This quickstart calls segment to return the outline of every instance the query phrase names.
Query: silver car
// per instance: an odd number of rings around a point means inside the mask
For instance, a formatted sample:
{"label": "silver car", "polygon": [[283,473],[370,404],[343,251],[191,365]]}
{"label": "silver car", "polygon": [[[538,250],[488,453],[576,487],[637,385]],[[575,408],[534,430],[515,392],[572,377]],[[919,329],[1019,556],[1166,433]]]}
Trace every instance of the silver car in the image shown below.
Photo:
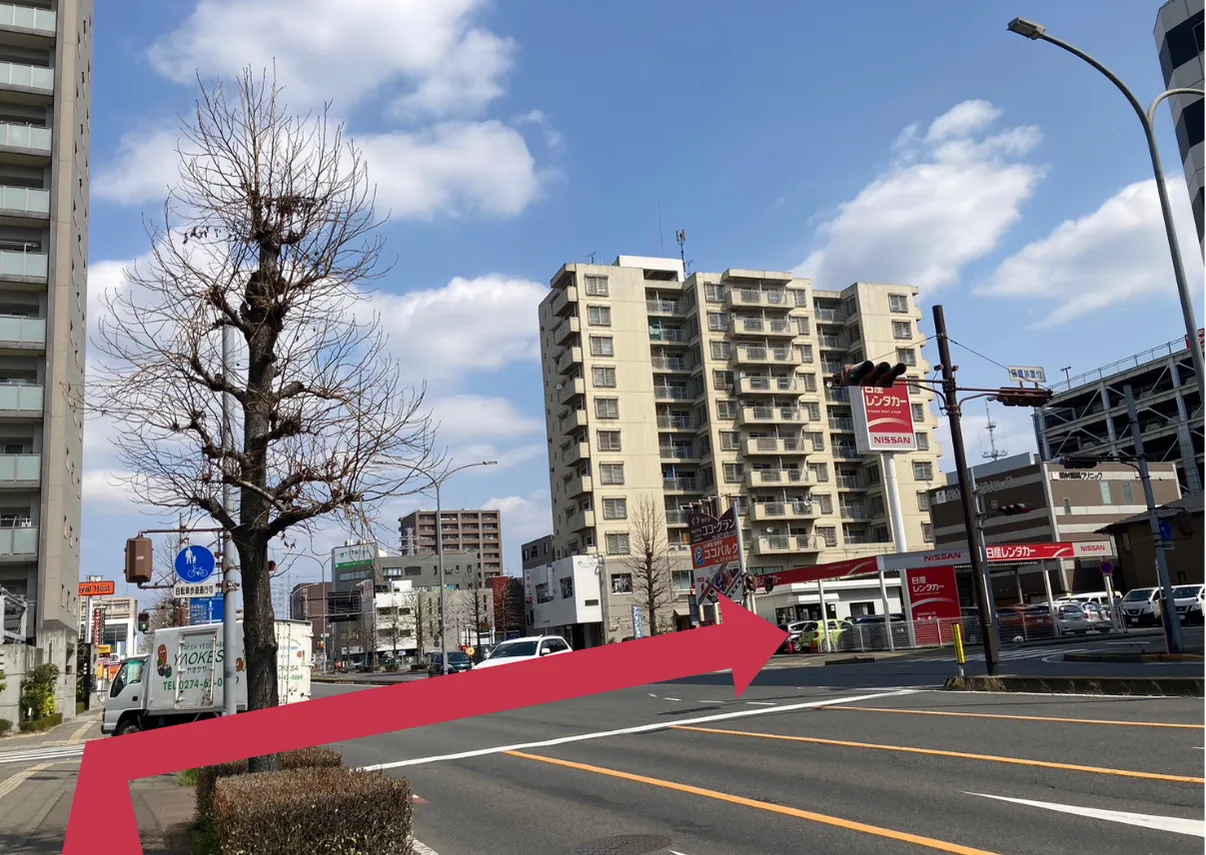
{"label": "silver car", "polygon": [[1104,608],[1096,603],[1090,602],[1079,604],[1082,609],[1085,613],[1090,629],[1099,632],[1110,632],[1113,628],[1112,622],[1108,607]]}
{"label": "silver car", "polygon": [[1086,634],[1091,627],[1087,615],[1080,604],[1070,603],[1056,603],[1055,608],[1055,617],[1060,635]]}

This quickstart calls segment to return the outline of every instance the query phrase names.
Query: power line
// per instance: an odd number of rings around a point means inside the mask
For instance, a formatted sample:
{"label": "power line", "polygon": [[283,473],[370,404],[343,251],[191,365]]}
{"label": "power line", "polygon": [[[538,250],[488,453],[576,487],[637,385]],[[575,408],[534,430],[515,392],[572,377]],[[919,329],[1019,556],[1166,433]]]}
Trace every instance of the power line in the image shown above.
{"label": "power line", "polygon": [[986,356],[971,348],[951,338],[948,340],[952,343],[974,355],[998,367],[1008,370],[1008,366],[990,357]]}

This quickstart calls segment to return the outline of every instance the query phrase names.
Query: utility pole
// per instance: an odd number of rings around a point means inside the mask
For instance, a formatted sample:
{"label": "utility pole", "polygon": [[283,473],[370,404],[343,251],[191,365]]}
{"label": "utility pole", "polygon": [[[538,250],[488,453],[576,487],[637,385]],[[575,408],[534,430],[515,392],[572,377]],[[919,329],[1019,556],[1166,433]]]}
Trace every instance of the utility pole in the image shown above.
{"label": "utility pole", "polygon": [[976,506],[961,428],[961,412],[943,309],[942,305],[934,305],[933,310],[935,333],[941,364],[943,402],[949,421],[952,446],[962,504],[966,536],[976,595],[976,600],[984,643],[985,664],[988,675],[995,675],[1000,659],[1000,641],[992,607],[991,584],[987,571],[986,557],[981,551],[978,535]]}
{"label": "utility pole", "polygon": [[[223,597],[223,625],[222,629],[224,654],[222,667],[223,681],[223,716],[236,715],[238,694],[235,688],[238,678],[236,666],[237,662],[237,616],[234,549],[230,531],[223,531],[222,536],[221,588]],[[222,446],[224,450],[231,451],[234,443],[231,407],[229,395],[222,392]],[[224,324],[220,329],[222,338],[222,370],[224,379],[230,376],[230,357],[229,328]],[[222,489],[222,505],[227,514],[233,514],[232,491],[225,477]]]}

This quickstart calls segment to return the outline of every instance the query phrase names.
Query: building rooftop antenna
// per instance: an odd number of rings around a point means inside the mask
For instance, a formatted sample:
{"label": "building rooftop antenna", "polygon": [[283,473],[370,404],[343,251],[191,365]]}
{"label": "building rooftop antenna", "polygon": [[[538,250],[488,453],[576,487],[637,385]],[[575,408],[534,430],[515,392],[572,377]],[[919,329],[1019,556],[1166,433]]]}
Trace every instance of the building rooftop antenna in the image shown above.
{"label": "building rooftop antenna", "polygon": [[688,263],[685,257],[685,251],[686,233],[684,229],[680,229],[676,231],[676,240],[680,248],[680,257],[683,266],[684,276],[688,276]]}
{"label": "building rooftop antenna", "polygon": [[990,450],[982,453],[983,458],[995,461],[1001,458],[1008,456],[1008,451],[1003,448],[998,449],[995,442],[995,432],[998,425],[992,420],[990,410],[987,400],[985,403],[987,420],[986,424],[989,440]]}

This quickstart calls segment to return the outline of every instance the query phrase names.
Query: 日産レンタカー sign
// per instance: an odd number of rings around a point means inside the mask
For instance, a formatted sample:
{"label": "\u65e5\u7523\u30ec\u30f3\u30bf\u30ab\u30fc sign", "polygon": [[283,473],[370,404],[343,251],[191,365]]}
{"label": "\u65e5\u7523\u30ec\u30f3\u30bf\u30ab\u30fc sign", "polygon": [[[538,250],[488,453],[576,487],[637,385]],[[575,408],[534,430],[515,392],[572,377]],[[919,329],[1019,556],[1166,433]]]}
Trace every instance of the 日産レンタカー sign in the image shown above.
{"label": "\u65e5\u7523\u30ec\u30f3\u30bf\u30ab\u30fc sign", "polygon": [[861,453],[904,451],[916,451],[916,445],[912,409],[907,386],[899,382],[890,388],[866,387],[855,389],[850,399],[855,425],[856,448]]}

